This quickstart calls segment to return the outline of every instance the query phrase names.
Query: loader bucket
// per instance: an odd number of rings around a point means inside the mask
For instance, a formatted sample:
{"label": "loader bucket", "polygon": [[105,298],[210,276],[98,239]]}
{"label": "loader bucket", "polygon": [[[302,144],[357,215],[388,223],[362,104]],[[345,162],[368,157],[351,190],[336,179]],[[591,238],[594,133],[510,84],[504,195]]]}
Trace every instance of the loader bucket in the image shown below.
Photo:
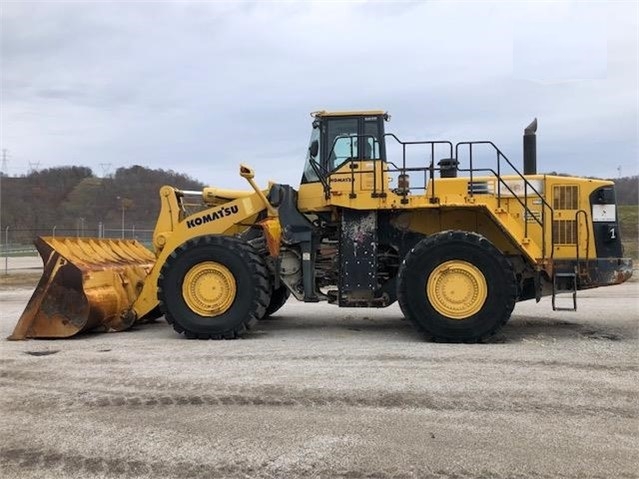
{"label": "loader bucket", "polygon": [[44,263],[43,275],[9,339],[18,340],[29,338],[67,338],[79,333],[100,328],[106,331],[119,331],[129,328],[137,319],[131,308],[142,287],[145,278],[151,270],[155,261],[155,255],[136,240],[129,240],[56,237],[38,237],[34,243]]}

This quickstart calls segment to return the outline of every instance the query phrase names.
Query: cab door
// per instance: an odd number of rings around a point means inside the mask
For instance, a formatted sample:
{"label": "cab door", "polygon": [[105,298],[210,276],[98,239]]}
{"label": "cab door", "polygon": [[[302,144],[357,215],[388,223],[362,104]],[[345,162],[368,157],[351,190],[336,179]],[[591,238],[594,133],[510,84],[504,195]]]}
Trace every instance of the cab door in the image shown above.
{"label": "cab door", "polygon": [[326,155],[322,158],[323,162],[323,167],[328,173],[328,181],[332,191],[339,195],[344,194],[354,197],[360,192],[367,191],[373,195],[384,190],[384,165],[385,149],[383,133],[383,118],[379,116],[359,116],[357,117],[340,117],[327,119],[324,138]]}

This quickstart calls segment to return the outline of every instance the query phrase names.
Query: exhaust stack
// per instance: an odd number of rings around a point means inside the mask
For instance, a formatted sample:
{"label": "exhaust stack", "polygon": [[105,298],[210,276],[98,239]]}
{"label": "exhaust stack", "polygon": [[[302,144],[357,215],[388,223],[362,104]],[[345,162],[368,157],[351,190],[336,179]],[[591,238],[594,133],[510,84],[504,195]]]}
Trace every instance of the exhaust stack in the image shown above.
{"label": "exhaust stack", "polygon": [[537,117],[524,129],[523,144],[523,161],[524,175],[532,175],[537,174],[536,143]]}

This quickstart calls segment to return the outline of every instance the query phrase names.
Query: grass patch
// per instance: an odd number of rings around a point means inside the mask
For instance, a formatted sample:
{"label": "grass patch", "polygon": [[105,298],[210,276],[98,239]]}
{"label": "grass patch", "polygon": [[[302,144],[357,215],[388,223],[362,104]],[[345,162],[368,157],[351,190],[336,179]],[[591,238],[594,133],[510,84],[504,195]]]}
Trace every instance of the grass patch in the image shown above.
{"label": "grass patch", "polygon": [[624,256],[633,258],[634,259],[639,259],[639,206],[635,205],[618,205],[617,209],[622,241],[624,248]]}
{"label": "grass patch", "polygon": [[39,280],[42,275],[42,271],[38,272],[24,272],[14,273],[10,272],[9,274],[0,273],[0,287],[35,287]]}

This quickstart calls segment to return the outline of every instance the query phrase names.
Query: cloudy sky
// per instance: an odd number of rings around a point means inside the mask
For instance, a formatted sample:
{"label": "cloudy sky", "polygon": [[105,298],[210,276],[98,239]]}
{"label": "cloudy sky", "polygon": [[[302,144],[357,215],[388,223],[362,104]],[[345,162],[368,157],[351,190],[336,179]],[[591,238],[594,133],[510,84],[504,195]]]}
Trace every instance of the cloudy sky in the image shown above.
{"label": "cloudy sky", "polygon": [[639,3],[635,1],[581,2],[293,2],[12,2],[3,0],[1,8],[1,115],[0,148],[8,150],[8,174],[19,175],[36,166],[42,168],[73,164],[91,166],[97,175],[135,164],[184,172],[208,184],[245,187],[237,172],[240,161],[255,167],[261,185],[268,179],[298,184],[310,132],[309,112],[320,109],[385,109],[393,116],[386,128],[404,139],[494,140],[514,162],[521,162],[521,131],[535,116],[539,119],[538,142],[539,170],[608,177],[637,174],[639,153],[638,86]]}

